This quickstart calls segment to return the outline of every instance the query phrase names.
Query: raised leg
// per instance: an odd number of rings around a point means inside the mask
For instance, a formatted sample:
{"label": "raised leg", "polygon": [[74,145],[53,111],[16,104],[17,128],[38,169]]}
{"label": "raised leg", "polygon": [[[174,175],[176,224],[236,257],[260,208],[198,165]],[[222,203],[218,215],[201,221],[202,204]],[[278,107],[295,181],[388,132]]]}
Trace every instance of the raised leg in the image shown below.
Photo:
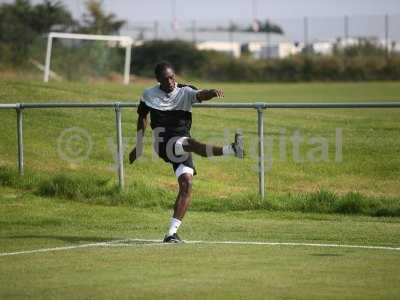
{"label": "raised leg", "polygon": [[205,144],[198,141],[192,138],[188,138],[183,145],[183,149],[187,152],[192,152],[196,154],[204,157],[217,156],[222,156],[223,154],[223,147]]}

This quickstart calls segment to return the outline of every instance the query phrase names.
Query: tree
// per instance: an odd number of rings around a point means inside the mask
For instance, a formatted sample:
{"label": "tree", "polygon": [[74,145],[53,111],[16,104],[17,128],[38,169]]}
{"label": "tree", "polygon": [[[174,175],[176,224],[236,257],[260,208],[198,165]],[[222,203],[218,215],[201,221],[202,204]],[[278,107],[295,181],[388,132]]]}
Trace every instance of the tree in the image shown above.
{"label": "tree", "polygon": [[254,32],[254,31],[258,32],[273,33],[282,35],[284,32],[282,28],[278,25],[273,23],[268,20],[267,20],[264,22],[263,22],[259,20],[254,20],[253,24],[246,29],[245,31],[250,32]]}
{"label": "tree", "polygon": [[70,28],[76,25],[76,21],[72,17],[69,11],[66,10],[66,9],[60,1],[56,1],[44,0],[43,4],[39,4],[33,7],[33,19],[35,20],[32,25],[35,31],[39,33],[47,33],[52,30],[56,27],[61,31],[66,31]]}
{"label": "tree", "polygon": [[70,26],[73,22],[72,16],[61,3],[60,1],[43,1],[45,3],[32,6],[29,0],[17,0],[13,3],[0,5],[0,59],[12,63],[17,63],[26,59],[29,53],[29,48],[40,35],[48,32],[56,26],[64,28]]}
{"label": "tree", "polygon": [[232,32],[241,31],[240,27],[235,23],[232,21],[230,21],[228,29],[228,31]]}
{"label": "tree", "polygon": [[127,21],[122,20],[118,20],[114,14],[106,14],[103,10],[99,1],[95,0],[90,0],[86,2],[86,7],[89,13],[82,16],[84,17],[83,24],[80,28],[79,32],[83,33],[94,34],[117,34],[122,27]]}
{"label": "tree", "polygon": [[146,42],[144,44],[135,48],[135,72],[141,75],[154,76],[153,71],[155,62],[164,60],[168,61],[174,65],[175,71],[179,74],[184,74],[188,72],[192,74],[199,71],[206,62],[207,59],[205,55],[206,52],[198,50],[193,43],[177,40],[167,41],[156,40],[152,41]]}

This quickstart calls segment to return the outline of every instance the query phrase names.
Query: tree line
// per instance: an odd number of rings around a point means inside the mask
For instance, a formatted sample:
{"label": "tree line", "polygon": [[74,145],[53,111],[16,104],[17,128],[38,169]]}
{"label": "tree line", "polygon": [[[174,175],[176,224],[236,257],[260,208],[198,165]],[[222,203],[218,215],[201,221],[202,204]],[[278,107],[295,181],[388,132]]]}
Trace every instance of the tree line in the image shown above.
{"label": "tree line", "polygon": [[75,20],[70,12],[61,1],[55,1],[45,0],[41,3],[34,5],[28,0],[17,0],[12,3],[0,4],[0,61],[12,65],[17,65],[26,61],[34,50],[35,44],[43,42],[43,36],[52,30],[59,31],[99,34],[117,34],[126,21],[119,20],[114,14],[108,14],[104,12],[99,1],[91,0],[85,2],[87,12],[83,16],[82,21]]}
{"label": "tree line", "polygon": [[[132,73],[142,76],[153,76],[154,62],[161,60],[167,60],[176,66],[176,70],[180,75],[194,77],[205,80],[248,81],[266,82],[271,81],[333,81],[400,80],[400,55],[393,53],[389,54],[386,50],[366,40],[362,40],[356,45],[343,48],[336,47],[331,55],[320,55],[307,48],[305,52],[282,59],[254,59],[250,53],[245,53],[239,58],[234,58],[227,54],[214,51],[199,51],[194,43],[177,40],[169,41],[153,40],[133,48]],[[31,57],[43,62],[45,51],[45,37],[49,31],[61,31],[96,34],[118,34],[125,22],[113,14],[106,13],[98,0],[89,0],[85,2],[86,10],[80,21],[76,20],[62,2],[46,0],[39,4],[34,5],[28,0],[16,0],[12,4],[0,4],[0,64],[14,68],[25,67]],[[72,51],[66,44],[59,43],[55,50],[52,66],[66,69],[61,72],[69,79],[80,79],[78,74],[87,74],[96,67],[95,76],[106,76],[113,72],[121,72],[123,63],[124,51],[120,49],[112,52],[102,45],[81,44]],[[258,31],[284,33],[278,25],[267,22],[258,24]],[[250,27],[243,29],[248,31],[255,30]]]}

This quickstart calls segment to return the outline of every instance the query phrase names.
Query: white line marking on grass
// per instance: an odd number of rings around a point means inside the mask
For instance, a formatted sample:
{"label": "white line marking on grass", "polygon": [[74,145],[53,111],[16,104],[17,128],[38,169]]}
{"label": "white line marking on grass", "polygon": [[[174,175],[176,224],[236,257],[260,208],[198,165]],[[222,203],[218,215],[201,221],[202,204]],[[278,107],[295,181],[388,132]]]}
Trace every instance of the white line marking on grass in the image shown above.
{"label": "white line marking on grass", "polygon": [[99,247],[106,246],[110,246],[114,244],[114,243],[118,243],[119,244],[127,240],[114,240],[116,241],[101,242],[97,243],[83,244],[77,245],[65,246],[50,248],[46,248],[30,250],[14,252],[2,253],[0,253],[0,257],[3,256],[10,256],[24,254],[30,254],[44,252],[62,251],[67,250],[82,248]]}
{"label": "white line marking on grass", "polygon": [[[173,244],[164,244],[161,240],[149,239],[125,239],[121,240],[117,240],[95,243],[75,245],[59,247],[38,249],[14,252],[0,253],[0,257],[5,256],[12,256],[26,254],[30,254],[48,252],[69,250],[83,248],[106,247],[119,247],[136,246],[141,244],[144,245],[175,245]],[[208,244],[243,245],[254,245],[277,246],[291,246],[314,247],[348,248],[359,249],[390,250],[400,251],[400,247],[377,246],[367,245],[330,244],[307,243],[285,242],[274,242],[230,241],[202,241],[185,241],[185,244]]]}
{"label": "white line marking on grass", "polygon": [[248,241],[250,242],[244,241],[185,241],[185,243],[192,244],[226,244],[249,245],[256,245],[279,246],[299,246],[322,247],[327,247],[350,248],[366,249],[389,250],[395,250],[399,251],[400,247],[375,246],[367,245],[358,245],[336,244],[325,244],[307,243],[285,242],[254,242]]}
{"label": "white line marking on grass", "polygon": [[[277,246],[295,246],[326,247],[349,248],[367,249],[386,250],[393,250],[400,251],[400,247],[379,246],[365,245],[359,245],[337,244],[332,244],[310,243],[286,242],[269,242],[247,241],[202,241],[200,240],[196,241],[192,241],[184,240],[185,244],[217,244],[240,245],[254,245]],[[128,239],[124,242],[137,242],[158,243],[162,242],[158,240],[134,239]],[[120,246],[120,243],[115,244]]]}

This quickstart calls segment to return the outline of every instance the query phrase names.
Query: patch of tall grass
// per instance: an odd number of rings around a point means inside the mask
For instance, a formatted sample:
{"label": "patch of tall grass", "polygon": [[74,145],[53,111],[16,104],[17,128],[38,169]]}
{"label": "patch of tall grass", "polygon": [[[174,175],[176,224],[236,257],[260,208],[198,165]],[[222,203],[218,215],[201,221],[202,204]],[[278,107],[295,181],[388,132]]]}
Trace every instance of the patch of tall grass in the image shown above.
{"label": "patch of tall grass", "polygon": [[[21,177],[16,170],[6,167],[0,167],[0,186],[7,186],[31,192],[42,197],[52,197],[103,205],[122,205],[145,208],[158,207],[166,209],[171,209],[175,201],[176,194],[169,190],[156,188],[146,183],[138,181],[131,182],[122,192],[111,179],[100,175],[81,173],[60,173],[56,174],[28,173]],[[313,193],[278,195],[269,195],[263,200],[255,193],[241,193],[229,198],[219,199],[212,197],[199,197],[194,193],[191,210],[221,212],[255,210],[288,211],[298,211],[308,213],[347,214],[355,214],[373,216],[400,217],[400,199],[380,197],[368,197],[359,193],[352,192],[342,195],[321,189]]]}

